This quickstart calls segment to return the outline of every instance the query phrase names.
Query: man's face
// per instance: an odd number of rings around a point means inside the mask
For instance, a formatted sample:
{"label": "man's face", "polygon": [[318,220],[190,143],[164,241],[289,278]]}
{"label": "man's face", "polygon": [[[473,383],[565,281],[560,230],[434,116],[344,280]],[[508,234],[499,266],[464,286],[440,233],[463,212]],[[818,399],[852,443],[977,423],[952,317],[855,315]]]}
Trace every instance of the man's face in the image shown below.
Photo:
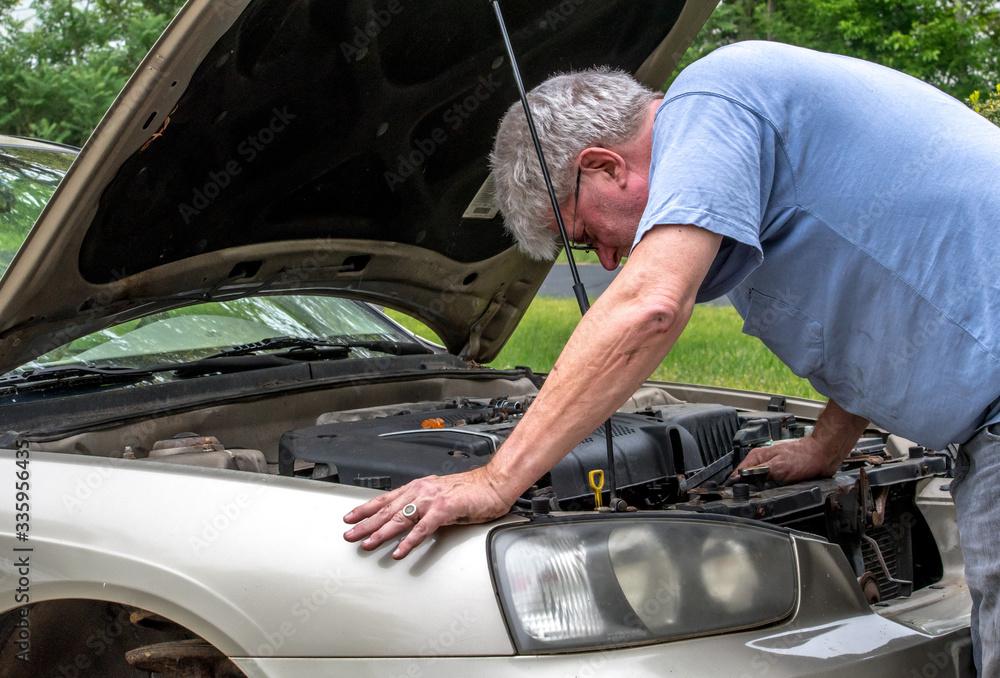
{"label": "man's face", "polygon": [[[617,268],[622,258],[629,254],[648,195],[648,188],[645,184],[623,189],[599,174],[578,171],[577,189],[560,206],[570,244],[579,244],[596,251],[603,267],[609,271]],[[558,233],[558,228],[554,219],[548,228]]]}

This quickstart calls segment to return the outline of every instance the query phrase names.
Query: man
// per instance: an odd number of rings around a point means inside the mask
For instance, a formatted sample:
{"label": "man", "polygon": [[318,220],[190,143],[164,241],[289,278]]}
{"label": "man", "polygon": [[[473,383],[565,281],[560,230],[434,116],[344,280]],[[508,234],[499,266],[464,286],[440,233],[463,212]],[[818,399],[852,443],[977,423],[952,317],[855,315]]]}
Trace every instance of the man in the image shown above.
{"label": "man", "polygon": [[[727,294],[745,321],[744,332],[761,338],[790,368],[830,399],[809,438],[751,453],[744,465],[765,463],[780,482],[833,475],[869,421],[933,449],[963,442],[953,485],[973,606],[973,637],[982,675],[999,676],[997,534],[992,508],[1000,493],[1000,425],[1000,374],[1000,259],[993,250],[1000,203],[1000,130],[948,96],[912,78],[873,64],[773,43],[742,43],[717,51],[684,70],[663,100],[623,74],[599,70],[558,76],[535,88],[529,98],[571,240],[590,245],[608,270],[630,257],[619,276],[580,323],[532,407],[490,464],[471,473],[417,480],[349,512],[347,538],[369,550],[409,530],[392,555],[401,559],[440,525],[490,520],[506,513],[514,500],[623,403],[662,360],[684,328],[695,302]],[[514,105],[501,123],[492,160],[506,225],[530,257],[553,257],[557,249],[554,220],[520,108]],[[412,502],[419,515],[406,517],[400,511]]]}

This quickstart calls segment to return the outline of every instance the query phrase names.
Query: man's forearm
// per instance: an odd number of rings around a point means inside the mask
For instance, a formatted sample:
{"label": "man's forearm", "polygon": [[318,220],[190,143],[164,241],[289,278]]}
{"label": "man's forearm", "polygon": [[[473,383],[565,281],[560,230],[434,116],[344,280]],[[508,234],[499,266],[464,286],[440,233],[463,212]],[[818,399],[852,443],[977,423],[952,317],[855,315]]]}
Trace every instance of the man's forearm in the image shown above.
{"label": "man's forearm", "polygon": [[[696,291],[718,248],[719,236],[696,228],[662,226],[646,235],[623,271],[580,322],[533,405],[489,465],[490,474],[502,483],[498,489],[503,497],[512,502],[615,411],[647,379],[675,343],[691,315]],[[671,280],[684,283],[664,284],[666,266],[673,267]],[[689,265],[692,270],[678,271]]]}
{"label": "man's forearm", "polygon": [[831,475],[838,469],[868,425],[867,419],[847,412],[831,399],[818,418],[811,436],[818,445],[825,457]]}
{"label": "man's forearm", "polygon": [[[663,225],[650,230],[634,250],[627,266],[578,326],[532,406],[487,466],[459,474],[421,478],[374,498],[348,513],[344,520],[355,525],[344,534],[347,541],[360,541],[368,551],[406,532],[392,556],[402,559],[441,525],[487,521],[505,514],[520,494],[555,465],[575,445],[594,430],[648,377],[673,345],[690,316],[696,292],[718,250],[721,237],[695,227]],[[412,503],[421,516],[415,524],[401,512]]]}
{"label": "man's forearm", "polygon": [[660,309],[655,303],[621,299],[613,293],[603,298],[584,317],[547,379],[544,386],[524,417],[490,463],[489,471],[501,484],[501,496],[512,502],[535,481],[554,466],[565,454],[606,420],[641,384],[662,360],[673,345],[690,317],[691,309]]}

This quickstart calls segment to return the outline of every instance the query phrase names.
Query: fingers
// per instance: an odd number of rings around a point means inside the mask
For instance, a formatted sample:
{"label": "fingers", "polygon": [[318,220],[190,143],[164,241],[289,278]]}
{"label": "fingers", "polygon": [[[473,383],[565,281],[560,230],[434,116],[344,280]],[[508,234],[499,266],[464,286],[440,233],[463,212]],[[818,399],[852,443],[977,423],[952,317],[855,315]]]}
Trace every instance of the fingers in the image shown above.
{"label": "fingers", "polygon": [[[421,502],[417,502],[416,497],[420,492],[415,483],[410,483],[395,490],[381,495],[354,509],[344,516],[344,522],[356,524],[344,533],[345,540],[352,542],[361,541],[361,546],[364,550],[371,551],[409,531],[409,535],[399,544],[393,553],[394,558],[399,559],[404,557],[421,543],[439,526],[432,516],[422,515]],[[403,515],[403,508],[411,502],[416,503],[418,508],[418,521]]]}
{"label": "fingers", "polygon": [[786,483],[799,481],[819,475],[819,469],[813,468],[815,462],[810,455],[806,454],[796,445],[789,443],[780,445],[756,448],[749,453],[744,461],[739,466],[737,470],[755,466],[768,466],[768,479],[780,483]]}
{"label": "fingers", "polygon": [[370,531],[370,534],[360,543],[362,548],[369,551],[374,550],[384,543],[393,539],[406,532],[414,529],[419,523],[403,516],[400,508],[392,514],[375,529]]}
{"label": "fingers", "polygon": [[[370,551],[391,540],[406,534],[391,555],[397,559],[403,558],[443,525],[487,522],[506,513],[511,506],[503,499],[494,485],[495,481],[482,469],[443,477],[433,476],[415,480],[404,486],[374,499],[348,513],[344,518],[346,523],[357,523],[343,535],[348,542],[361,541],[362,548]],[[402,514],[403,507],[414,503],[418,511],[416,522]]]}
{"label": "fingers", "polygon": [[404,504],[401,500],[395,501],[388,495],[382,495],[353,510],[344,517],[345,522],[357,522],[355,526],[345,532],[344,536],[347,541],[353,542],[369,538],[388,524],[393,523],[396,528],[395,534],[400,533],[413,524],[413,521],[402,516],[401,511]]}
{"label": "fingers", "polygon": [[345,533],[344,538],[351,543],[362,540],[361,547],[370,552],[385,543],[409,531],[406,536],[392,553],[394,559],[402,559],[420,544],[441,525],[432,515],[422,516],[415,522],[402,514],[405,498],[401,498],[395,501],[388,500],[379,502],[382,506],[376,510],[368,505],[375,504],[375,499],[344,516],[347,521],[349,515],[352,520],[362,520],[364,514],[368,513],[368,518]]}
{"label": "fingers", "polygon": [[374,515],[387,505],[391,503],[401,490],[405,489],[406,485],[404,487],[381,495],[371,500],[347,513],[343,518],[345,522],[351,524],[360,522]]}
{"label": "fingers", "polygon": [[420,521],[414,524],[408,535],[402,540],[392,554],[393,559],[399,560],[405,557],[439,527],[431,521],[422,518]]}
{"label": "fingers", "polygon": [[753,449],[739,465],[737,470],[765,464],[779,454],[780,451],[774,447],[759,447]]}

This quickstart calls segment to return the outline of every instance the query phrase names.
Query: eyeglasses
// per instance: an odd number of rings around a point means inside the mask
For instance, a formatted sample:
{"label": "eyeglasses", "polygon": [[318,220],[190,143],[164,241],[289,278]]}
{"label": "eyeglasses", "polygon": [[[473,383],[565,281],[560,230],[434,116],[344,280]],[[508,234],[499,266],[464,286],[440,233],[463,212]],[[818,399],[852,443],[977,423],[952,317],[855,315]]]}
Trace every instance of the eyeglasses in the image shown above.
{"label": "eyeglasses", "polygon": [[[575,227],[579,204],[579,195],[581,175],[581,169],[578,165],[574,196],[574,210],[571,234],[572,238],[576,236],[576,229]],[[585,244],[578,244],[570,241],[569,249],[582,252],[590,252],[594,251],[594,246]]]}

